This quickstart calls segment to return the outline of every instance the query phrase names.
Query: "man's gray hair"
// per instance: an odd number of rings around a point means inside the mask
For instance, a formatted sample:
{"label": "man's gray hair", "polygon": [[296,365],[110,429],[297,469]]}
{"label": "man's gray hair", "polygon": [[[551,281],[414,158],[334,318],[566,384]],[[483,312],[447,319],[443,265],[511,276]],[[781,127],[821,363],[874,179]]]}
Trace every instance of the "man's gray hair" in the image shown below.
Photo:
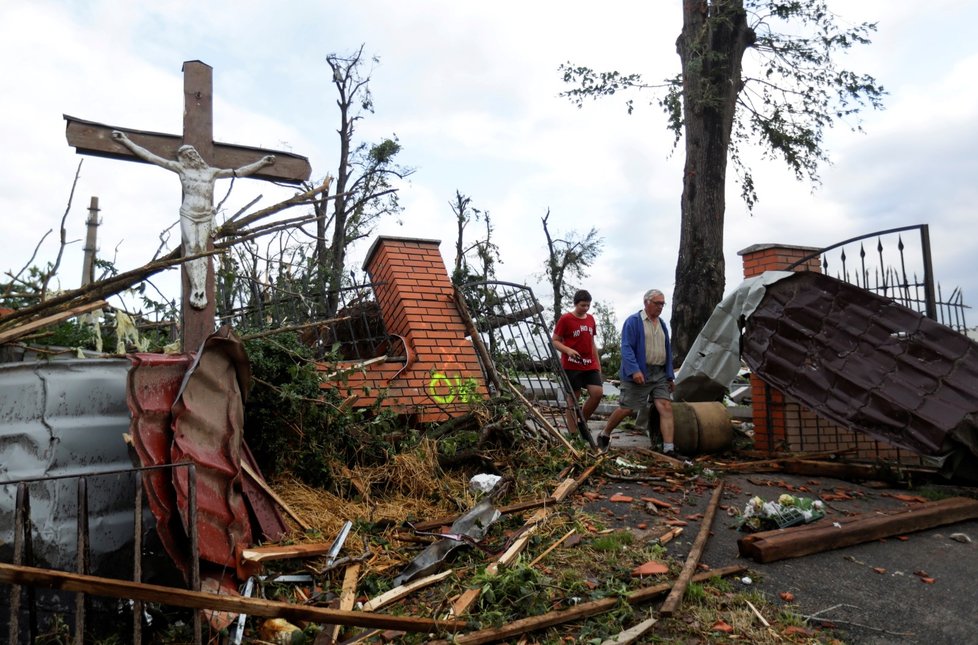
{"label": "man's gray hair", "polygon": [[651,301],[655,296],[659,295],[664,296],[664,293],[657,289],[650,289],[644,294],[643,299],[643,303]]}

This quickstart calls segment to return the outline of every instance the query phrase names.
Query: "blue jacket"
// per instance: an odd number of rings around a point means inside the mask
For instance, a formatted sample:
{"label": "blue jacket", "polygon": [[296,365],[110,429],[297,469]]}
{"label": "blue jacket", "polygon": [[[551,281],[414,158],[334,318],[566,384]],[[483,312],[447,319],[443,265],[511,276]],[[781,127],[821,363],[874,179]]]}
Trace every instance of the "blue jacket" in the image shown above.
{"label": "blue jacket", "polygon": [[[642,310],[629,316],[623,325],[621,343],[621,364],[620,375],[621,379],[631,381],[631,375],[640,370],[645,376],[646,380],[650,377],[645,360],[645,338],[644,327],[641,315]],[[658,318],[664,334],[666,358],[665,369],[668,380],[675,380],[670,339],[668,327],[663,319]]]}

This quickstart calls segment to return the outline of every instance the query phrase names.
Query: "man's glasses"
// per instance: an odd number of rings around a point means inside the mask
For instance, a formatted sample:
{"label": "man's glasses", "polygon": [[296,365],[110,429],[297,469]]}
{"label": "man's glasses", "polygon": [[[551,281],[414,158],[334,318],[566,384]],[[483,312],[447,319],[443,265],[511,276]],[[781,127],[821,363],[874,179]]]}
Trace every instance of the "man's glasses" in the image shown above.
{"label": "man's glasses", "polygon": [[663,306],[666,304],[665,301],[651,301],[652,304],[658,306]]}

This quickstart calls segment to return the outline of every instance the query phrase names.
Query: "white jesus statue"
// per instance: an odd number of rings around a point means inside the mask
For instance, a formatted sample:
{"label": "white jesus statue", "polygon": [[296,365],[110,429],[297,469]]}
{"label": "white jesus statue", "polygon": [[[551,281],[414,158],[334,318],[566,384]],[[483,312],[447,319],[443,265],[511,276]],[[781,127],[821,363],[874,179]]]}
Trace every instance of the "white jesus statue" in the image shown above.
{"label": "white jesus statue", "polygon": [[[248,176],[274,163],[275,157],[270,155],[250,164],[234,169],[222,169],[209,166],[193,146],[183,145],[177,151],[177,160],[165,159],[149,151],[130,140],[124,132],[112,131],[112,138],[129,149],[137,157],[171,171],[179,176],[184,191],[180,211],[183,256],[190,256],[206,252],[208,243],[214,228],[215,218],[213,200],[216,179]],[[207,303],[206,281],[209,257],[200,257],[186,263],[190,286],[189,302],[195,309],[203,309]]]}

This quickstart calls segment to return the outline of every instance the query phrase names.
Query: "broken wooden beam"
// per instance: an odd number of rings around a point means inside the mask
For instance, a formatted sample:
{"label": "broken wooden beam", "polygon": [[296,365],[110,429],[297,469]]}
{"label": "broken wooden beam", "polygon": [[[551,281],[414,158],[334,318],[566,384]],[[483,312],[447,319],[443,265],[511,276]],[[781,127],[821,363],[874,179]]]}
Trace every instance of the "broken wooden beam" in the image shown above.
{"label": "broken wooden beam", "polygon": [[[498,628],[489,628],[468,633],[455,635],[451,641],[435,641],[430,645],[475,645],[509,639],[522,634],[589,617],[612,610],[619,605],[621,599],[617,597],[610,597],[577,605],[569,609],[552,611],[544,614],[514,621]],[[662,583],[657,585],[636,590],[625,596],[624,600],[632,605],[644,604],[668,592],[672,587],[672,583]],[[691,579],[695,582],[701,582],[716,577],[724,577],[741,573],[747,569],[742,565],[734,565],[696,574]]]}
{"label": "broken wooden beam", "polygon": [[978,500],[961,497],[954,497],[938,501],[915,505],[905,509],[868,513],[847,518],[834,524],[822,521],[801,526],[762,532],[748,535],[738,540],[738,548],[740,555],[762,563],[803,556],[871,541],[969,520],[978,519]]}
{"label": "broken wooden beam", "polygon": [[527,410],[541,426],[562,443],[564,444],[575,460],[580,461],[581,455],[569,442],[558,429],[551,424],[546,418],[521,391],[519,387],[507,378],[503,377],[503,379],[508,388],[524,406]]}
{"label": "broken wooden beam", "polygon": [[692,578],[704,549],[711,530],[712,523],[720,500],[723,488],[723,481],[719,481],[716,486],[704,514],[700,529],[687,557],[681,572],[670,592],[660,609],[660,615],[668,617],[672,616],[679,607],[686,589]]}
{"label": "broken wooden beam", "polygon": [[822,461],[801,459],[785,462],[781,471],[786,473],[809,476],[826,477],[849,480],[880,480],[897,481],[903,479],[906,473],[912,473],[930,475],[937,473],[937,469],[933,468],[894,465],[890,466],[885,465]]}
{"label": "broken wooden beam", "polygon": [[432,585],[448,577],[454,573],[454,569],[450,569],[422,578],[409,582],[389,590],[367,601],[362,607],[363,611],[375,611],[380,608],[407,596],[411,594],[415,591]]}
{"label": "broken wooden beam", "polygon": [[283,602],[193,591],[176,588],[38,568],[0,563],[0,583],[44,587],[108,597],[152,602],[166,605],[218,611],[298,621],[394,629],[412,632],[454,632],[467,626],[466,621],[446,619],[439,620],[404,616],[385,615],[360,611],[346,611],[292,604]]}
{"label": "broken wooden beam", "polygon": [[308,531],[312,528],[299,517],[279,495],[267,484],[262,475],[258,472],[243,458],[240,463],[242,469],[250,479],[275,501],[304,531]]}
{"label": "broken wooden beam", "polygon": [[60,323],[68,319],[106,307],[107,303],[104,299],[80,305],[34,320],[30,321],[0,332],[0,343],[5,343],[13,341],[39,329]]}

